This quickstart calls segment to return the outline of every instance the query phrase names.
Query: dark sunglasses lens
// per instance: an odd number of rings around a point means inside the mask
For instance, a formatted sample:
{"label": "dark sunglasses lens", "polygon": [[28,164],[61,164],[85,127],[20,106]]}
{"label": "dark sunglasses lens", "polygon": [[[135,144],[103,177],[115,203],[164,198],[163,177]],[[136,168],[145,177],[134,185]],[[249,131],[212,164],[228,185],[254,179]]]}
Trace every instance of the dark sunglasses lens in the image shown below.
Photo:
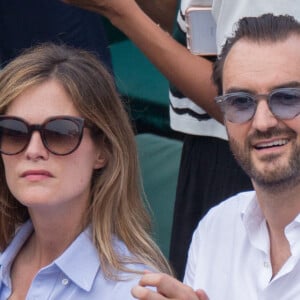
{"label": "dark sunglasses lens", "polygon": [[16,154],[24,150],[28,142],[29,137],[28,133],[28,129],[25,123],[19,120],[11,119],[0,119],[0,151],[5,154],[11,155]]}
{"label": "dark sunglasses lens", "polygon": [[56,120],[52,120],[45,124],[43,134],[45,143],[48,149],[52,152],[59,155],[64,155],[68,154],[72,152],[77,148],[81,140],[82,126],[78,125],[75,120],[63,119],[58,119]]}
{"label": "dark sunglasses lens", "polygon": [[225,114],[225,118],[230,121],[236,123],[242,123],[247,121],[251,119],[255,111],[256,105],[255,100],[248,95],[235,93],[237,94],[228,95],[227,99],[223,103],[223,110]]}
{"label": "dark sunglasses lens", "polygon": [[298,89],[292,89],[288,90],[282,91],[277,91],[273,93],[270,97],[270,106],[273,113],[273,114],[282,119],[291,119],[297,116],[300,112],[300,90]]}

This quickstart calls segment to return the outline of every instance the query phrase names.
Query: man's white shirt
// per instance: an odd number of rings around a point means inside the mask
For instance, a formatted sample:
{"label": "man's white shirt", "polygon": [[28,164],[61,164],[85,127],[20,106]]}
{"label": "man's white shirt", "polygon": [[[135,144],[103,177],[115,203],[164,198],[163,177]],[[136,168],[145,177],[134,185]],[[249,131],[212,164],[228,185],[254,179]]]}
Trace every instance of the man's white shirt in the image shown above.
{"label": "man's white shirt", "polygon": [[285,233],[290,245],[292,254],[276,275],[272,278],[272,269],[270,260],[269,237],[266,223],[257,201],[255,191],[238,194],[211,209],[198,226],[194,233],[188,256],[188,260],[184,282],[196,290],[200,288],[206,291],[210,300],[228,299],[233,300],[280,300],[296,300],[300,298],[300,214],[285,229]]}

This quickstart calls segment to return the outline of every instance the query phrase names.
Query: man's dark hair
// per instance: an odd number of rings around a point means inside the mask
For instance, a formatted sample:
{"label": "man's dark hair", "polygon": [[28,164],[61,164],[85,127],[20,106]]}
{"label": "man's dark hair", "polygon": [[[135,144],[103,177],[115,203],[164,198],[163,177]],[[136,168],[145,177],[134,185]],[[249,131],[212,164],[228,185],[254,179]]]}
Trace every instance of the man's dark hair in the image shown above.
{"label": "man's dark hair", "polygon": [[275,16],[272,14],[265,14],[258,17],[244,17],[238,21],[234,35],[230,38],[228,38],[224,45],[220,54],[214,64],[212,78],[218,89],[218,94],[222,94],[223,69],[225,60],[230,50],[236,42],[242,39],[259,43],[260,42],[272,42],[283,41],[293,34],[297,34],[300,35],[300,24],[294,17],[287,15],[281,15]]}

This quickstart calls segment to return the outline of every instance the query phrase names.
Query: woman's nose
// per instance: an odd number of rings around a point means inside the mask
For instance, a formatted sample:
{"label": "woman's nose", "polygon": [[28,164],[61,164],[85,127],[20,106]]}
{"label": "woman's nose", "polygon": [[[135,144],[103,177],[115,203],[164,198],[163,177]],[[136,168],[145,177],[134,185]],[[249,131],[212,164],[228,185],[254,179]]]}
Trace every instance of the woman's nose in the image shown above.
{"label": "woman's nose", "polygon": [[28,144],[25,150],[26,157],[29,159],[31,159],[35,160],[39,158],[43,159],[47,159],[49,156],[49,152],[44,145],[40,133],[36,131],[35,130],[32,134]]}

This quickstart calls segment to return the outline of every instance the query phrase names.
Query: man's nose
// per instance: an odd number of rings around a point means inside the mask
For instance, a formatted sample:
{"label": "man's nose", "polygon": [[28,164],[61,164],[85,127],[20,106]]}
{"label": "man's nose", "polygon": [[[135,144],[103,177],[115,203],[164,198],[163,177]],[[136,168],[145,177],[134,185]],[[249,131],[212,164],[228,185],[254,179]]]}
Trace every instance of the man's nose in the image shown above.
{"label": "man's nose", "polygon": [[278,120],[271,111],[266,100],[260,100],[262,101],[258,101],[256,111],[253,117],[252,123],[252,127],[262,132],[267,131],[269,128],[276,127],[278,123]]}

